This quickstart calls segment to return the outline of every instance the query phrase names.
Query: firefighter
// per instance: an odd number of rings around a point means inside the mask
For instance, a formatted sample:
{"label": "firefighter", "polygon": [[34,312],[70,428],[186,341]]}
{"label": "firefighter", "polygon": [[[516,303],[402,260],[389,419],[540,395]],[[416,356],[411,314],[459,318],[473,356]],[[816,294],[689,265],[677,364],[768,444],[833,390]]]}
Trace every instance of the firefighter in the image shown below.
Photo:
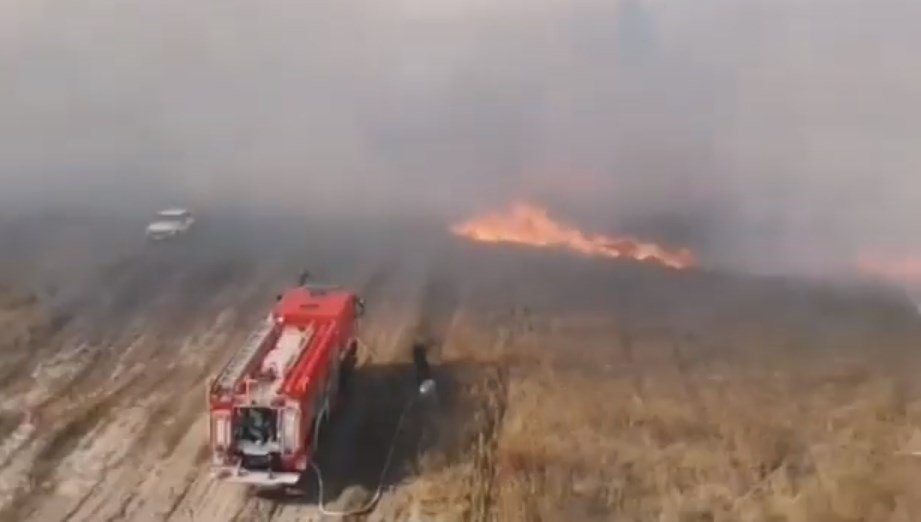
{"label": "firefighter", "polygon": [[420,394],[427,395],[434,389],[434,382],[432,378],[430,365],[427,359],[427,345],[423,342],[417,341],[413,346],[413,360],[415,369],[417,385]]}
{"label": "firefighter", "polygon": [[242,424],[242,439],[259,444],[265,444],[272,438],[270,428],[271,428],[269,420],[265,414],[258,409],[250,408],[245,415]]}

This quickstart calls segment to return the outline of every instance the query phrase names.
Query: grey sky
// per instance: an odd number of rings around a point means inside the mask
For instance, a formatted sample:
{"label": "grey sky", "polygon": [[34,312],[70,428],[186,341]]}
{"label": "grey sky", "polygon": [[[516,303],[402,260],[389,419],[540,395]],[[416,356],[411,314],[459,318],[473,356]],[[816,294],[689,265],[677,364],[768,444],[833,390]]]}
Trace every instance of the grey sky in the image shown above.
{"label": "grey sky", "polygon": [[921,149],[917,145],[921,112],[921,75],[916,56],[921,37],[914,35],[921,8],[911,0],[513,0],[253,1],[231,0],[8,0],[0,8],[0,203],[6,206],[33,204],[154,205],[168,197],[199,205],[228,202],[266,209],[336,211],[348,208],[466,212],[525,196],[597,214],[613,228],[664,213],[702,220],[706,242],[726,262],[818,265],[876,243],[921,248],[913,228],[919,217]]}

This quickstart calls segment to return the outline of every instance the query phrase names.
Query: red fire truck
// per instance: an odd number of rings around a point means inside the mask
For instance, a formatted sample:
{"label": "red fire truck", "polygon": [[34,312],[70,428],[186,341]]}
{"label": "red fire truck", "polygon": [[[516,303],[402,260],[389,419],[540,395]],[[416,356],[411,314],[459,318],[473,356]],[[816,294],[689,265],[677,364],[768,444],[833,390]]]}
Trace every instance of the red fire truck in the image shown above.
{"label": "red fire truck", "polygon": [[357,349],[357,324],[365,306],[356,294],[336,286],[307,285],[302,278],[301,284],[280,295],[272,311],[256,328],[209,385],[211,464],[214,475],[220,479],[262,486],[290,485],[297,483],[303,471],[307,469],[315,451],[322,423],[329,417],[339,396],[340,385],[354,362]]}

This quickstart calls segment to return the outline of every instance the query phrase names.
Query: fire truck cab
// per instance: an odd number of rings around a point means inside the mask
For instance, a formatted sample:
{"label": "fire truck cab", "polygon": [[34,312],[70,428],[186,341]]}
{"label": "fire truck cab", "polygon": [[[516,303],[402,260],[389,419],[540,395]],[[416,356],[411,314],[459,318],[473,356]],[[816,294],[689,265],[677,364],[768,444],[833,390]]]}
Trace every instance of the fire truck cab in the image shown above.
{"label": "fire truck cab", "polygon": [[355,294],[339,287],[301,284],[282,294],[271,312],[255,329],[209,385],[211,466],[213,474],[219,479],[262,486],[289,485],[297,483],[309,465],[315,451],[321,426],[335,407],[340,391],[340,383],[353,363],[357,349],[357,324],[365,305]]}

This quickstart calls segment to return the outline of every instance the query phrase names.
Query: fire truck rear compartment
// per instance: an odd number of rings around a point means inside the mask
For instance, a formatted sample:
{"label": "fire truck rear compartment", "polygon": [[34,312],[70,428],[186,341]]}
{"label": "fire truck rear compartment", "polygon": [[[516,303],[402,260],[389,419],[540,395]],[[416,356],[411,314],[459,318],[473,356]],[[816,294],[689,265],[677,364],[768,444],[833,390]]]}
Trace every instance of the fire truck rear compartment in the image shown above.
{"label": "fire truck rear compartment", "polygon": [[245,407],[237,409],[237,424],[234,431],[234,445],[241,460],[241,467],[248,470],[255,470],[265,471],[280,469],[280,454],[282,450],[279,438],[279,427],[280,413],[278,409],[263,407]]}

